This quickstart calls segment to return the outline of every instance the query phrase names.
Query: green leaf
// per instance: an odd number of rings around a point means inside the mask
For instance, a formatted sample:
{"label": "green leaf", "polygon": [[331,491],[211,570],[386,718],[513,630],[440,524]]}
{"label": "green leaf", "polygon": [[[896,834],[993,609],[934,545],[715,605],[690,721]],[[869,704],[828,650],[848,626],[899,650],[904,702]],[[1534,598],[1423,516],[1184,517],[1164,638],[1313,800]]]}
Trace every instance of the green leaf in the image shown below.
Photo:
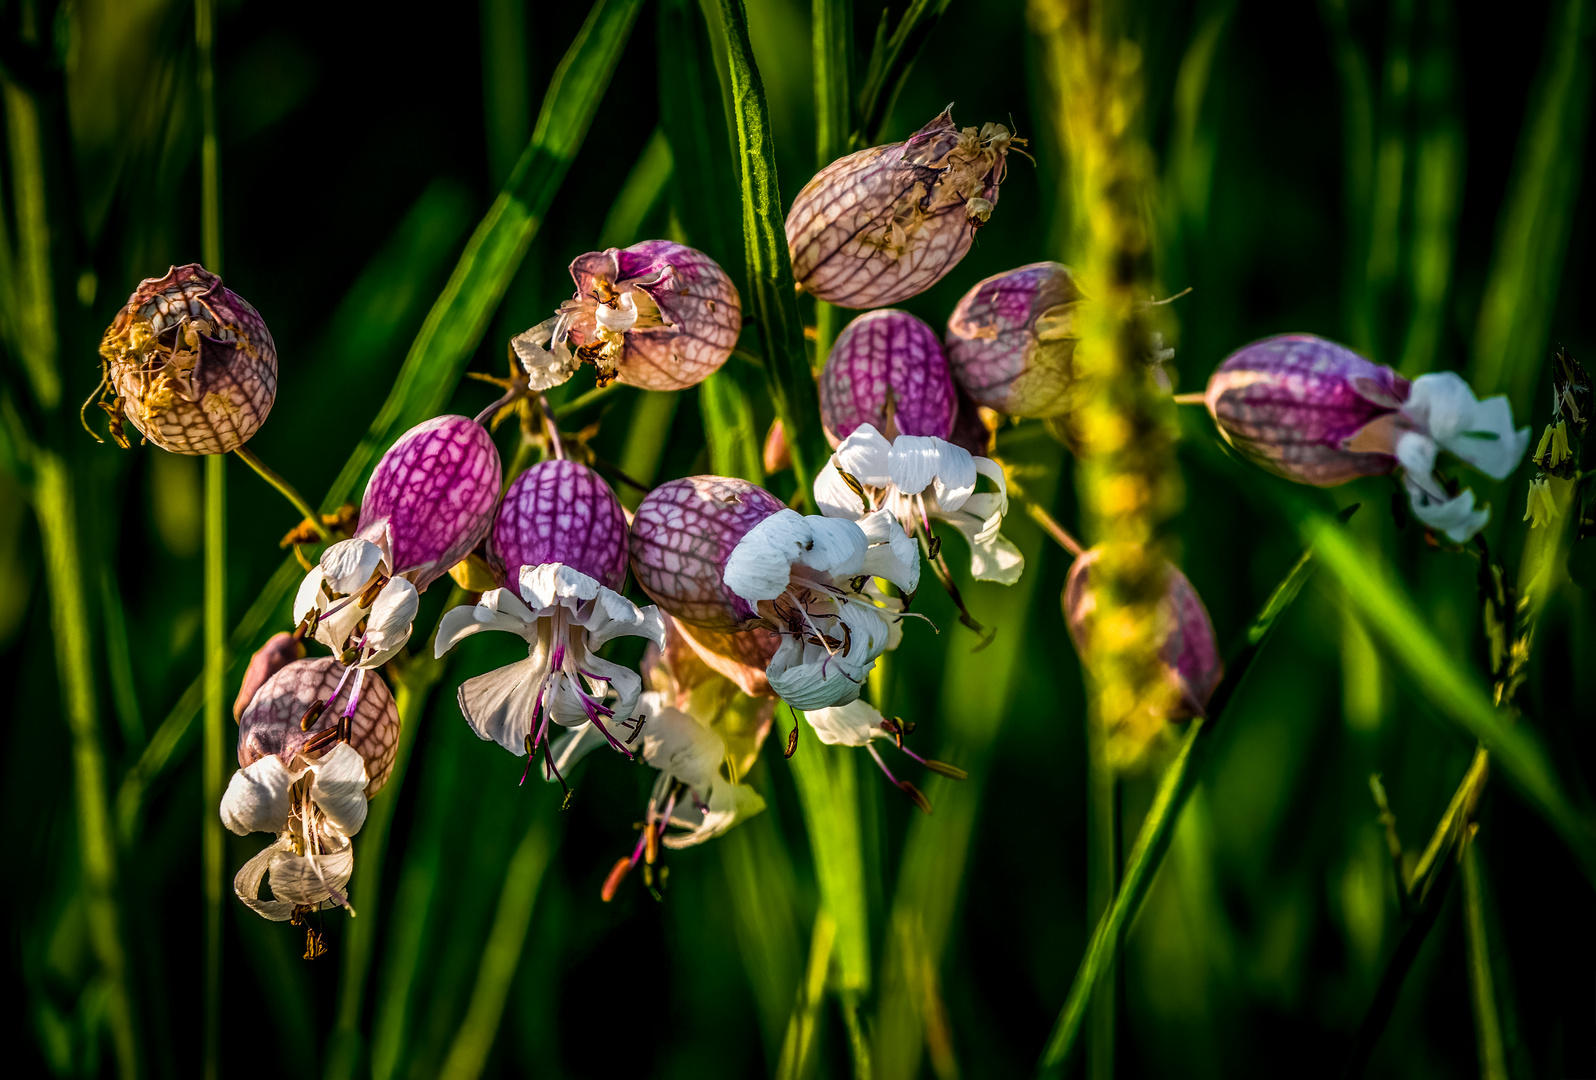
{"label": "green leaf", "polygon": [[762,456],[763,439],[757,428],[750,388],[751,374],[743,365],[727,365],[705,380],[699,387],[700,403],[712,472],[718,475],[742,478],[756,484],[763,484],[765,478]]}
{"label": "green leaf", "polygon": [[853,138],[853,147],[857,149],[872,145],[880,140],[900,91],[914,62],[951,0],[912,0],[892,34],[887,36],[887,10],[883,11],[860,99],[858,114],[860,123]]}
{"label": "green leaf", "polygon": [[[836,924],[834,951],[839,990],[867,992],[871,981],[869,933],[858,804],[857,749],[821,744],[811,729],[800,734],[797,750],[789,761],[813,851],[821,907]],[[801,713],[791,713],[798,725],[807,725]]]}

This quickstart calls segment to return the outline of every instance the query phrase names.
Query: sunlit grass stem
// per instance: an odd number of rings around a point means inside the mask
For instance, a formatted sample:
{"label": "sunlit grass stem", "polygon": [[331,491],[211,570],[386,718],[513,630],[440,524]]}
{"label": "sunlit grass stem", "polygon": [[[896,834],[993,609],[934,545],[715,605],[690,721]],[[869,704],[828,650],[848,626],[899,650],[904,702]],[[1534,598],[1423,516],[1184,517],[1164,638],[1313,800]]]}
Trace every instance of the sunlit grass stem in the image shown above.
{"label": "sunlit grass stem", "polygon": [[1501,1022],[1492,973],[1491,946],[1488,936],[1484,892],[1486,888],[1478,844],[1471,839],[1464,845],[1461,855],[1464,890],[1464,916],[1470,986],[1482,1080],[1507,1080],[1508,1074]]}

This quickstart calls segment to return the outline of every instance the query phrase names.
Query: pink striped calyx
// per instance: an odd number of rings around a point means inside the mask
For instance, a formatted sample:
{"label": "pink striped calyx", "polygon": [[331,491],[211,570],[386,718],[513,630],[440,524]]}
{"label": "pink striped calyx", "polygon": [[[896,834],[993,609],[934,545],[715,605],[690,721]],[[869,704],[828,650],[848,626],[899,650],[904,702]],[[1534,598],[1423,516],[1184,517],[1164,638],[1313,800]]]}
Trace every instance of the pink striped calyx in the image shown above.
{"label": "pink striped calyx", "polygon": [[940,342],[932,328],[906,311],[890,309],[868,312],[852,320],[837,337],[820,378],[820,405],[824,431],[834,447],[862,424],[869,424],[891,440],[900,434],[946,439],[953,429],[957,407],[953,382]]}
{"label": "pink striped calyx", "polygon": [[1083,297],[1068,267],[1056,262],[1038,262],[994,275],[980,282],[965,294],[949,318],[946,340],[947,356],[955,382],[974,403],[1011,416],[1046,418],[1063,415],[1070,410],[1077,334],[1075,312]]}

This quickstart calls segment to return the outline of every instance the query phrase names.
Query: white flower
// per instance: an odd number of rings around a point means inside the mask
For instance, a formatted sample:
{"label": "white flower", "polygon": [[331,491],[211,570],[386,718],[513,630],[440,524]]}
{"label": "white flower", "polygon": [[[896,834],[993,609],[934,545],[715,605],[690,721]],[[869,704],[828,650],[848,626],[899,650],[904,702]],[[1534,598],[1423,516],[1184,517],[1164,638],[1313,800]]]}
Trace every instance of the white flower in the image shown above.
{"label": "white flower", "polygon": [[805,719],[823,744],[855,747],[865,747],[889,781],[909,795],[922,810],[929,812],[930,804],[913,784],[895,776],[873,744],[874,740],[885,739],[891,741],[908,756],[936,773],[955,779],[966,779],[965,771],[941,762],[925,758],[905,745],[903,737],[907,729],[896,721],[887,719],[873,706],[860,699],[839,707],[814,709],[804,712]]}
{"label": "white flower", "polygon": [[865,590],[872,577],[883,577],[909,593],[918,586],[919,561],[913,546],[892,514],[884,510],[864,515],[860,521],[801,515],[787,508],[762,520],[744,535],[725,562],[724,582],[732,592],[757,607],[766,622],[785,636],[765,671],[774,691],[795,708],[804,709],[844,704],[858,697],[860,684],[892,640],[892,626],[901,616]]}
{"label": "white flower", "polygon": [[1489,507],[1475,509],[1473,491],[1467,490],[1451,497],[1433,472],[1438,451],[1444,449],[1496,480],[1505,479],[1516,468],[1528,449],[1530,428],[1513,429],[1511,409],[1506,397],[1498,395],[1479,402],[1466,382],[1454,372],[1424,374],[1413,381],[1409,397],[1401,408],[1404,429],[1395,442],[1395,455],[1401,463],[1413,513],[1420,521],[1458,543],[1468,542],[1489,521]]}
{"label": "white flower", "polygon": [[[221,804],[223,825],[239,836],[258,831],[278,833],[278,839],[243,866],[234,879],[235,892],[243,902],[268,919],[281,922],[292,917],[297,909],[348,905],[346,890],[353,866],[351,838],[363,825],[367,811],[367,771],[360,753],[345,742],[335,742],[330,750],[313,757],[300,752],[288,767],[274,753],[234,773]],[[269,878],[273,899],[263,900],[259,895],[262,882]]]}
{"label": "white flower", "polygon": [[[947,522],[963,535],[971,550],[972,573],[977,579],[1011,585],[1023,573],[1023,556],[1014,545],[998,533],[1008,506],[1005,478],[998,463],[935,437],[901,435],[889,442],[875,427],[863,423],[844,439],[816,479],[813,492],[822,513],[829,517],[857,520],[884,509],[892,513],[909,535],[922,530],[929,540],[932,520]],[[986,476],[996,485],[996,492],[975,493],[978,476]],[[863,495],[849,484],[843,474],[858,481]]]}
{"label": "white flower", "polygon": [[536,749],[548,737],[549,721],[575,730],[545,757],[545,776],[554,776],[602,740],[631,756],[609,725],[629,722],[641,692],[641,679],[635,672],[593,655],[592,650],[615,636],[630,635],[646,637],[663,647],[664,623],[655,606],[642,609],[589,576],[559,562],[521,567],[519,598],[505,588],[485,592],[475,606],[459,606],[442,616],[434,652],[440,657],[464,638],[489,629],[516,633],[530,645],[528,658],[465,682],[459,689],[459,706],[476,734],[520,755]]}
{"label": "white flower", "polygon": [[[765,809],[763,797],[746,784],[730,780],[723,770],[729,754],[723,736],[696,717],[668,705],[664,694],[649,692],[642,695],[643,759],[659,772],[651,795],[645,826],[656,823],[666,848],[687,848],[722,834],[739,822]],[[667,824],[685,831],[673,833],[665,831]]]}
{"label": "white flower", "polygon": [[580,365],[565,340],[565,324],[569,322],[569,316],[561,314],[547,319],[512,339],[511,347],[528,375],[528,385],[532,391],[543,391],[564,383],[572,376]]}
{"label": "white flower", "polygon": [[314,621],[313,637],[333,650],[347,666],[370,670],[380,666],[404,647],[410,636],[419,606],[418,590],[407,578],[391,576],[391,561],[384,547],[357,537],[331,545],[324,551],[317,566],[307,574],[296,595],[293,611],[295,622]]}

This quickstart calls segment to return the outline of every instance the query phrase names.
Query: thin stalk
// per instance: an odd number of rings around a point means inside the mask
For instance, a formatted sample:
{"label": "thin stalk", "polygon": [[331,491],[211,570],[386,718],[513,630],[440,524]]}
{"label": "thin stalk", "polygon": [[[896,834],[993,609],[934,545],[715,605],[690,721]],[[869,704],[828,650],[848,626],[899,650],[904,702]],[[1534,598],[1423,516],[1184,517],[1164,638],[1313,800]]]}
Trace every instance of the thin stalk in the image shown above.
{"label": "thin stalk", "polygon": [[306,522],[312,525],[323,542],[331,539],[331,533],[300,493],[282,476],[262,462],[260,458],[245,446],[239,446],[232,452],[247,464],[269,484],[285,497]]}
{"label": "thin stalk", "polygon": [[1023,503],[1027,513],[1044,531],[1051,539],[1073,557],[1079,557],[1084,549],[1080,542],[1071,534],[1039,504],[1029,499],[1024,499]]}
{"label": "thin stalk", "polygon": [[555,417],[561,419],[578,412],[607,397],[623,385],[616,381],[612,381],[606,385],[592,389],[558,406],[554,410]]}
{"label": "thin stalk", "polygon": [[[1107,733],[1093,715],[1087,718],[1087,774],[1088,802],[1087,857],[1088,918],[1094,922],[1102,918],[1111,908],[1118,882],[1118,807],[1116,775],[1108,757]],[[1086,1051],[1088,1080],[1111,1080],[1114,1075],[1117,983],[1117,964],[1111,952],[1091,999]]]}
{"label": "thin stalk", "polygon": [[1483,876],[1478,845],[1472,838],[1464,846],[1462,856],[1464,911],[1470,984],[1482,1080],[1508,1080],[1506,1054],[1492,973],[1491,951],[1487,931]]}
{"label": "thin stalk", "polygon": [[[847,153],[851,134],[855,126],[852,104],[853,0],[812,0],[812,43],[816,124],[816,165],[820,169]],[[814,366],[818,368],[824,364],[842,321],[841,313],[833,305],[817,300]]]}

